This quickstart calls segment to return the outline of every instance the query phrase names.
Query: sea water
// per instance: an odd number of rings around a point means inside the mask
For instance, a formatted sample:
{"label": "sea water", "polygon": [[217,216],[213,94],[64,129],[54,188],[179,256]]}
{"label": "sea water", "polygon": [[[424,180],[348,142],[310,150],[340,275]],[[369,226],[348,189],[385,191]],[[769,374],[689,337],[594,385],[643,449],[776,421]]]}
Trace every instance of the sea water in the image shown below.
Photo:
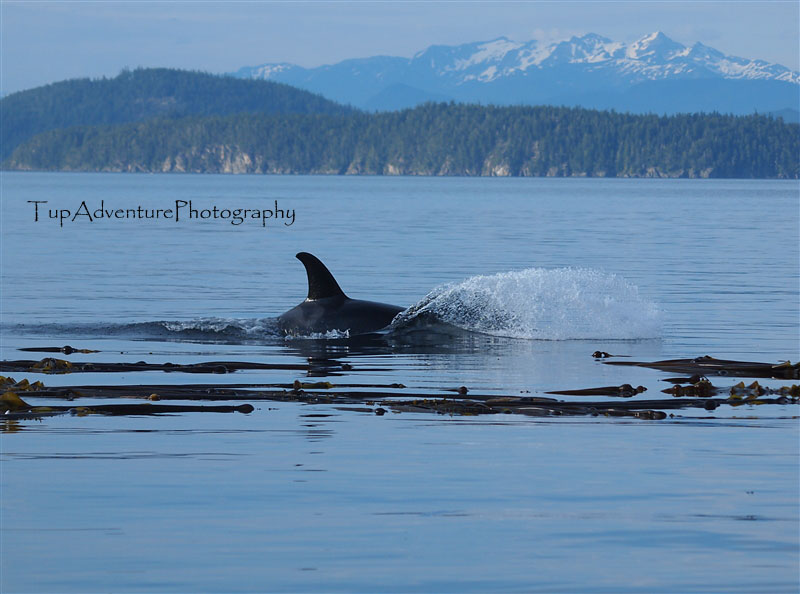
{"label": "sea water", "polygon": [[[776,362],[800,357],[798,306],[798,183],[789,181],[422,178],[2,173],[2,359],[40,358],[18,348],[69,344],[102,352],[70,356],[78,361],[176,363],[228,360],[302,364],[310,355],[348,364],[352,371],[320,378],[336,383],[403,383],[411,391],[443,395],[462,384],[476,394],[543,395],[548,391],[630,383],[647,387],[646,398],[659,397],[665,372],[607,365],[590,357],[597,350],[645,361],[700,356]],[[252,415],[192,414],[156,417],[59,417],[6,423],[0,441],[2,591],[468,591],[713,592],[798,591],[798,425],[796,405],[684,410],[661,422],[602,418],[456,417],[411,413],[376,415],[323,405],[258,401]],[[286,339],[274,333],[273,319],[306,296],[305,272],[293,254],[310,251],[326,263],[348,296],[407,306],[406,323],[379,347],[335,340]],[[141,372],[116,374],[24,375],[50,385],[208,383],[208,377]],[[214,383],[287,383],[304,378],[295,371],[257,370],[212,377]],[[433,314],[459,332],[432,334],[412,323],[420,313]]]}

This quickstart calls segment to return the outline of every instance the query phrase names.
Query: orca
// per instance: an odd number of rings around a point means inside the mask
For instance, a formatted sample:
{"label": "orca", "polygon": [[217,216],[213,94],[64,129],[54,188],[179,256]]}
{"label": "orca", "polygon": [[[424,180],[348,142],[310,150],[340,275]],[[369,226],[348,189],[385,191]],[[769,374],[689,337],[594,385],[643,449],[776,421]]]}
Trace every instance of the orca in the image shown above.
{"label": "orca", "polygon": [[278,326],[285,335],[306,335],[314,333],[323,333],[335,330],[343,332],[348,331],[350,336],[374,332],[380,330],[389,325],[395,316],[405,308],[388,304],[349,298],[342,290],[333,276],[327,268],[318,258],[307,252],[300,252],[295,255],[305,266],[308,279],[308,296],[303,302],[278,317]]}

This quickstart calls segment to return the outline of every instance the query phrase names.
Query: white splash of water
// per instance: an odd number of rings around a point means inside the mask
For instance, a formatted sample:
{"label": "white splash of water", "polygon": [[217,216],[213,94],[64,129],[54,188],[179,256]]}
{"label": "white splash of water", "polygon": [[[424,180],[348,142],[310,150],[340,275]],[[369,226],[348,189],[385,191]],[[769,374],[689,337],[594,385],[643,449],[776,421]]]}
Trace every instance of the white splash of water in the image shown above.
{"label": "white splash of water", "polygon": [[298,339],[314,339],[312,340],[321,339],[329,340],[336,339],[346,339],[350,337],[350,332],[347,330],[342,331],[334,329],[326,332],[313,332],[306,334],[288,334],[283,338],[288,341]]}
{"label": "white splash of water", "polygon": [[641,297],[637,288],[619,276],[589,269],[564,268],[551,270],[533,268],[524,270],[468,278],[461,282],[438,287],[416,304],[400,314],[393,322],[395,329],[407,326],[417,319],[434,319],[466,330],[499,336],[546,340],[591,339],[625,339],[654,338],[661,335],[661,314],[656,304]]}
{"label": "white splash of water", "polygon": [[160,322],[167,331],[180,333],[185,332],[196,332],[214,334],[242,334],[248,336],[274,335],[278,332],[274,318],[230,318],[208,317],[184,321],[166,321]]}

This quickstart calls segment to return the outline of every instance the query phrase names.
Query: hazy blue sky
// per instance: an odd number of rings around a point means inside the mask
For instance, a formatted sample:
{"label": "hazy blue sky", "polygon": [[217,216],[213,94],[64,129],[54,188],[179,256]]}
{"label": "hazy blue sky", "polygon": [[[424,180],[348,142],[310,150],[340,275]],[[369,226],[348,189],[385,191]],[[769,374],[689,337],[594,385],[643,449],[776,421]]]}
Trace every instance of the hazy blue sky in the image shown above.
{"label": "hazy blue sky", "polygon": [[684,45],[700,41],[729,54],[778,62],[797,71],[800,67],[800,4],[799,0],[740,2],[547,1],[527,2],[191,2],[143,1],[131,2],[83,1],[36,2],[0,0],[2,50],[0,80],[3,94],[68,78],[117,74],[123,67],[164,66],[219,72],[231,72],[243,66],[285,61],[311,67],[348,58],[382,55],[410,56],[432,44],[456,44],[505,36],[518,41],[560,38],[591,31],[627,43],[658,29]]}

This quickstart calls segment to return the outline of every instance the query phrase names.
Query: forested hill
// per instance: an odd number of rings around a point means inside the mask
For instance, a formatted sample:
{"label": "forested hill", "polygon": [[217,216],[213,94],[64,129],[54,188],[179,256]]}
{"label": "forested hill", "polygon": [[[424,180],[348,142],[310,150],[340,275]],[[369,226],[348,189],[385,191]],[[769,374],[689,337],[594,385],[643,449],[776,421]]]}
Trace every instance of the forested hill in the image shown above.
{"label": "forested hill", "polygon": [[402,111],[376,114],[354,113],[347,115],[256,115],[152,120],[133,124],[73,128],[42,133],[16,149],[5,168],[29,170],[266,173],[450,175],[678,177],[799,178],[800,126],[766,116],[734,116],[710,114],[664,116],[623,114],[572,108],[540,107],[502,107],[433,103]]}
{"label": "forested hill", "polygon": [[0,160],[6,159],[19,144],[43,131],[82,125],[114,124],[141,121],[157,117],[179,118],[193,115],[202,116],[248,113],[272,114],[301,113],[343,114],[354,110],[308,92],[284,84],[267,81],[246,80],[203,73],[161,68],[126,70],[114,78],[69,80],[15,93],[0,99]]}

